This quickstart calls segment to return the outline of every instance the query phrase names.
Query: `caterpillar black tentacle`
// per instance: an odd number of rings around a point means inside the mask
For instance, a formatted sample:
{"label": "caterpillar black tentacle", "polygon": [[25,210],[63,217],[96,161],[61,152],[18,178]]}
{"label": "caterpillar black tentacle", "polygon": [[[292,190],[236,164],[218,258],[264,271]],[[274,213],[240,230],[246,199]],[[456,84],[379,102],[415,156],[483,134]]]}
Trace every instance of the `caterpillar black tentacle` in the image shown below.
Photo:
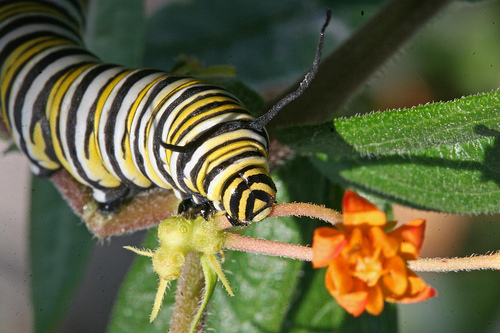
{"label": "caterpillar black tentacle", "polygon": [[77,180],[93,189],[94,198],[104,210],[114,210],[121,202],[129,189],[147,189],[155,186],[173,190],[178,197],[203,206],[202,210],[208,212],[211,206],[220,211],[225,211],[230,221],[235,225],[253,221],[260,221],[268,215],[275,200],[276,188],[269,174],[268,159],[268,138],[264,126],[291,100],[299,96],[309,83],[317,68],[327,21],[322,30],[314,67],[296,92],[292,94],[263,116],[255,120],[237,99],[224,89],[191,77],[170,75],[164,72],[148,69],[131,69],[104,63],[83,47],[82,36],[84,18],[79,1],[38,0],[34,1],[0,1],[0,104],[2,115],[15,143],[29,157],[32,172],[44,177],[63,167]]}

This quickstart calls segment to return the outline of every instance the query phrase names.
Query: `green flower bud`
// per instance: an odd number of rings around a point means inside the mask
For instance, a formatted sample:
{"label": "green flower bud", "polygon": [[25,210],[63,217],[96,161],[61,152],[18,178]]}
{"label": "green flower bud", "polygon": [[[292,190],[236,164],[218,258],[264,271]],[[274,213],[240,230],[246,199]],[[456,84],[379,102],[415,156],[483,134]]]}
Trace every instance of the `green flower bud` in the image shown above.
{"label": "green flower bud", "polygon": [[193,228],[191,221],[183,218],[179,216],[174,216],[170,218],[165,220],[159,225],[158,232],[158,237],[161,245],[170,248],[180,248],[186,251],[190,250],[188,248],[191,241],[192,228]]}
{"label": "green flower bud", "polygon": [[153,268],[156,273],[163,279],[169,281],[175,280],[180,277],[181,269],[185,262],[185,254],[181,251],[168,248],[162,246],[157,249],[154,253],[152,259]]}

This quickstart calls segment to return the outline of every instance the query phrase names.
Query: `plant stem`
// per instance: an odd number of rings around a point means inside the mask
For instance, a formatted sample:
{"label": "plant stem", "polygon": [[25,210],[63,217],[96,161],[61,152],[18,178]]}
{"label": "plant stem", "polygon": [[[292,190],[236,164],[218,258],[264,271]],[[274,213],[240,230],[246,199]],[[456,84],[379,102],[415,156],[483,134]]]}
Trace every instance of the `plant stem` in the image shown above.
{"label": "plant stem", "polygon": [[97,211],[97,206],[92,198],[89,188],[75,180],[66,170],[59,170],[50,178],[61,194],[78,216],[82,217],[91,233],[98,238],[105,238],[152,227],[156,225],[161,221],[176,213],[179,201],[175,196],[172,191],[164,190],[153,190],[138,194],[128,202],[122,206],[120,210],[114,215],[103,215]]}
{"label": "plant stem", "polygon": [[[200,263],[200,253],[190,252],[186,257],[186,261],[181,273],[181,277],[178,281],[175,300],[175,306],[170,325],[170,332],[187,332],[191,326],[192,321],[196,315],[198,308],[202,301],[203,293],[203,289],[205,285],[203,273]],[[195,332],[202,332],[205,320],[204,315],[198,323]]]}
{"label": "plant stem", "polygon": [[321,206],[315,204],[303,203],[285,203],[281,204],[273,205],[273,210],[267,217],[286,216],[294,216],[299,217],[303,216],[322,220],[329,223],[333,224],[339,223],[343,221],[342,214],[332,209]]}
{"label": "plant stem", "polygon": [[500,252],[487,255],[481,255],[459,258],[424,258],[408,262],[409,268],[414,271],[427,272],[441,272],[478,270],[487,269],[500,270]]}
{"label": "plant stem", "polygon": [[233,250],[264,254],[266,255],[277,256],[307,261],[312,261],[312,248],[298,245],[283,243],[272,241],[252,238],[229,233],[228,233],[224,247]]}

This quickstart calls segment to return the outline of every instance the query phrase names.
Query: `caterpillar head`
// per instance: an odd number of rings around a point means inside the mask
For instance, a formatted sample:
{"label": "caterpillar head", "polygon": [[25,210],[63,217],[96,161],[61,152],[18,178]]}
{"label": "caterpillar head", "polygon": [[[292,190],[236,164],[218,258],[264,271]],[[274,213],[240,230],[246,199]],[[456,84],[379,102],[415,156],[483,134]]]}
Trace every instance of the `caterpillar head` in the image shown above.
{"label": "caterpillar head", "polygon": [[244,222],[257,222],[267,217],[271,211],[272,206],[275,202],[276,188],[271,178],[265,170],[260,168],[252,168],[240,172],[227,182],[223,191],[222,202],[228,218],[233,225],[240,225]]}

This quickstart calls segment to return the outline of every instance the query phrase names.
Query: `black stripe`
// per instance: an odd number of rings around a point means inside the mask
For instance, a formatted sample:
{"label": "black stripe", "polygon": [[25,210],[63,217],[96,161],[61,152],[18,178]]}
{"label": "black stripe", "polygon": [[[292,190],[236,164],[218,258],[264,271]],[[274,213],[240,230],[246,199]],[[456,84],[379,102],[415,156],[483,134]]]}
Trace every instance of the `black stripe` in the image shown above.
{"label": "black stripe", "polygon": [[[14,17],[11,22],[8,23],[0,29],[0,36],[3,38],[5,35],[14,30],[35,24],[45,24],[49,26],[36,31],[39,34],[49,36],[59,36],[59,34],[54,31],[50,30],[50,26],[58,27],[65,31],[71,32],[77,40],[81,42],[80,32],[76,30],[70,25],[64,21],[60,18],[49,13],[37,13],[29,12],[25,13],[17,13],[10,17]],[[63,39],[68,39],[68,36],[64,35]]]}
{"label": "black stripe", "polygon": [[234,181],[235,178],[239,178],[241,174],[243,174],[247,171],[255,168],[255,166],[247,166],[238,173],[228,178],[222,188],[222,192],[220,193],[225,193],[230,184]]}
{"label": "black stripe", "polygon": [[[78,174],[90,184],[93,184],[96,188],[96,182],[89,178],[82,165],[77,157],[75,134],[76,132],[76,126],[77,112],[82,101],[82,98],[88,88],[93,82],[97,76],[98,76],[105,71],[118,66],[109,64],[103,64],[90,70],[82,79],[76,88],[71,100],[71,104],[68,113],[66,121],[67,126],[66,137],[69,153],[69,157],[73,163]],[[88,144],[89,139],[86,135],[85,140]],[[89,122],[87,120],[86,127]]]}
{"label": "black stripe", "polygon": [[[195,127],[201,123],[206,121],[212,118],[225,114],[242,114],[241,108],[227,108],[229,109],[224,109],[216,113],[207,115],[204,117],[202,117],[192,124],[181,133],[173,144],[179,143],[182,139],[192,131],[194,127]],[[195,112],[198,114],[209,111],[215,108],[226,105],[232,105],[239,106],[230,100],[226,102],[213,102],[205,105],[197,110],[202,109],[200,112]],[[191,113],[182,123],[186,122],[190,118],[195,116],[197,114]],[[171,139],[176,135],[178,131],[174,130],[170,135]],[[179,128],[183,125],[180,125],[176,128]]]}
{"label": "black stripe", "polygon": [[[231,216],[238,218],[240,204],[242,199],[242,195],[245,191],[250,190],[248,183],[244,180],[239,184],[231,195],[230,204]],[[245,204],[245,216],[247,220],[251,220],[251,218],[248,218],[250,212],[252,214],[255,201],[251,190]],[[223,193],[236,177],[232,177],[230,182],[226,182]],[[251,169],[250,167],[246,170]],[[237,175],[238,177],[241,173]]]}
{"label": "black stripe", "polygon": [[[43,1],[45,5],[54,9],[60,12],[63,17],[73,20],[78,20],[84,24],[85,18],[82,7],[82,1],[80,0],[65,0],[65,5],[68,6],[72,6],[76,10],[78,17],[76,17],[72,16],[70,11],[67,10],[67,8],[57,3]],[[82,28],[84,27],[79,27]]]}
{"label": "black stripe", "polygon": [[[171,117],[171,113],[183,102],[191,97],[200,93],[209,90],[214,89],[214,87],[210,85],[199,85],[197,86],[189,87],[183,91],[181,95],[174,100],[165,100],[164,104],[156,106],[158,109],[163,107],[166,103],[168,103],[166,108],[161,117],[158,121],[157,129],[164,127],[167,120]],[[172,119],[172,124],[178,118],[184,116],[185,109],[193,103],[190,103],[182,108],[177,114],[176,118]],[[203,95],[195,98],[192,102],[195,102],[203,99]],[[172,133],[168,133],[167,143],[172,136]],[[161,136],[161,132],[157,134]]]}
{"label": "black stripe", "polygon": [[[195,185],[200,175],[200,171],[203,164],[209,155],[213,154],[215,151],[220,149],[226,146],[243,140],[255,143],[261,145],[259,141],[244,137],[246,138],[240,138],[225,142],[205,152],[198,160],[195,165],[190,172],[189,177]],[[194,151],[192,153],[184,155],[182,161],[183,164],[181,165],[184,169],[187,163],[191,162]]]}
{"label": "black stripe", "polygon": [[[186,78],[187,77],[175,76],[169,76],[156,83],[153,87],[150,95],[144,104],[142,110],[137,110],[135,117],[139,117],[137,123],[137,127],[129,130],[133,130],[136,138],[133,143],[132,147],[136,161],[142,174],[147,175],[144,165],[143,159],[139,150],[139,144],[138,142],[140,135],[145,135],[145,133],[139,133],[141,120],[144,116],[145,113],[161,90],[179,80]],[[164,168],[162,165],[161,160],[158,149],[159,145],[155,143],[154,148],[156,161],[158,164],[162,174],[169,182],[170,184],[174,184],[170,175]],[[154,106],[158,110],[163,106],[161,105]],[[168,100],[163,102],[165,103],[169,101]],[[157,141],[156,139],[153,141]]]}
{"label": "black stripe", "polygon": [[[207,192],[210,184],[213,180],[219,173],[223,172],[223,170],[232,165],[238,160],[249,157],[259,157],[263,156],[258,152],[254,151],[246,151],[231,158],[221,163],[211,171],[205,175],[205,178],[203,182],[203,187],[205,192]],[[238,172],[238,176],[248,169],[255,168],[255,166],[250,166],[245,168],[244,168]],[[226,185],[228,184],[226,179]]]}
{"label": "black stripe", "polygon": [[[22,108],[24,104],[26,94],[36,77],[42,73],[45,68],[55,61],[65,56],[69,56],[77,54],[84,54],[81,49],[65,49],[53,52],[41,60],[34,66],[30,70],[25,77],[22,83],[18,93],[15,97],[14,106],[14,119],[15,125],[18,131],[21,132]],[[42,119],[46,121],[45,110],[48,97],[53,86],[57,79],[70,69],[85,63],[79,63],[64,69],[58,72],[55,79],[52,81],[53,77],[46,83],[52,83],[52,87],[46,84],[42,92],[36,99],[32,113],[32,117],[30,129],[31,134],[36,123]],[[9,96],[13,85],[9,85],[6,94],[6,103],[9,103]],[[19,66],[16,71],[13,77],[13,82],[22,68],[23,66]],[[26,151],[25,140],[23,140],[20,148]]]}
{"label": "black stripe", "polygon": [[[247,201],[246,219],[250,221],[254,219],[254,217],[260,213],[262,211],[270,206],[265,206],[258,210],[259,211],[254,212],[255,204],[256,200],[258,199],[267,203],[270,196],[269,193],[265,192],[261,190],[252,190],[248,200]],[[250,203],[251,200],[251,205]]]}
{"label": "black stripe", "polygon": [[[121,170],[121,166],[115,158],[114,139],[115,126],[126,126],[126,123],[120,124],[116,124],[116,118],[123,101],[136,82],[147,76],[159,72],[151,69],[144,69],[146,70],[141,70],[127,77],[114,98],[107,117],[107,121],[105,125],[104,132],[105,137],[104,139],[105,145],[104,149],[110,160],[111,166],[121,180],[130,183],[130,181],[126,178]],[[130,130],[126,127],[125,134]],[[123,139],[121,143],[123,148]]]}
{"label": "black stripe", "polygon": [[[41,0],[37,0],[36,2],[44,6],[49,7],[58,11],[66,18],[75,19],[65,7],[57,3]],[[82,4],[80,0],[65,0],[65,5],[74,7],[79,16],[78,19],[83,20],[84,18],[82,7]],[[0,4],[2,6],[7,6],[13,4],[18,4],[21,6],[31,3],[34,1],[27,1],[23,2],[19,0],[2,0]]]}
{"label": "black stripe", "polygon": [[[129,69],[124,68],[120,68],[122,69],[108,79],[101,87],[90,107],[86,130],[85,131],[85,146],[89,147],[90,142],[89,142],[91,134],[94,132],[95,113],[97,108],[97,104],[102,94],[109,84],[119,76]],[[85,155],[87,159],[90,157],[88,148],[85,151]]]}

